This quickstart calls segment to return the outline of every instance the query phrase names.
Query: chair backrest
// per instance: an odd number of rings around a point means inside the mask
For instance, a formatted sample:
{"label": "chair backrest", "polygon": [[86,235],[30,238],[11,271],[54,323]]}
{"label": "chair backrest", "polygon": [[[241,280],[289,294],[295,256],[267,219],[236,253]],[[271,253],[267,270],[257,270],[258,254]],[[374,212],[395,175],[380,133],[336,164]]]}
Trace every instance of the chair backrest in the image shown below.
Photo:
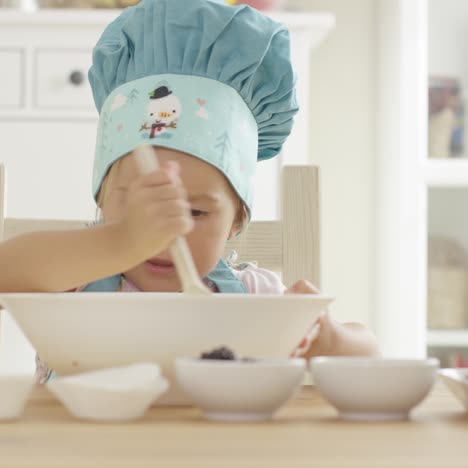
{"label": "chair backrest", "polygon": [[4,228],[5,208],[6,191],[5,172],[4,164],[0,164],[0,240],[2,240],[4,236]]}
{"label": "chair backrest", "polygon": [[[284,284],[288,286],[300,279],[307,279],[320,288],[320,203],[319,168],[314,166],[285,166],[282,170],[281,195],[281,219],[277,221],[253,221],[242,235],[230,241],[226,250],[226,254],[234,249],[238,254],[238,261],[257,261],[259,266],[281,273]],[[0,163],[0,239],[7,239],[29,231],[81,228],[86,223],[82,220],[25,219],[13,218],[5,218],[6,197],[5,192],[5,167]]]}

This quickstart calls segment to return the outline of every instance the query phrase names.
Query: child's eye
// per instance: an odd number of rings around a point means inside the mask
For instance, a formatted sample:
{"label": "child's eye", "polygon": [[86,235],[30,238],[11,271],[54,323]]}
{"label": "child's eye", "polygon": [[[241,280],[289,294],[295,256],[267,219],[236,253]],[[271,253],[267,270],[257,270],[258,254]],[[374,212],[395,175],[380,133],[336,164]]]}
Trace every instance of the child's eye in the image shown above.
{"label": "child's eye", "polygon": [[191,212],[192,217],[196,218],[200,218],[205,217],[208,213],[205,211],[198,210],[196,209],[192,209]]}

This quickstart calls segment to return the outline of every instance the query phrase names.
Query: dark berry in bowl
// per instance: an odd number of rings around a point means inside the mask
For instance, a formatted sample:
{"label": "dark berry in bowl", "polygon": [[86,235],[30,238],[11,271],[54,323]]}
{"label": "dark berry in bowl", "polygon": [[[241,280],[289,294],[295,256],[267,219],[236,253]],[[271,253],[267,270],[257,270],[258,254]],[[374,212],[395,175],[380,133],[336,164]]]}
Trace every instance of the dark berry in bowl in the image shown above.
{"label": "dark berry in bowl", "polygon": [[223,360],[236,360],[237,358],[234,352],[228,348],[223,346],[215,349],[209,352],[205,352],[201,354],[200,358],[202,359]]}
{"label": "dark berry in bowl", "polygon": [[242,362],[247,363],[253,363],[258,361],[257,359],[250,357],[238,357],[235,352],[228,348],[223,346],[213,350],[209,352],[205,352],[200,355],[200,359],[213,360],[225,360]]}

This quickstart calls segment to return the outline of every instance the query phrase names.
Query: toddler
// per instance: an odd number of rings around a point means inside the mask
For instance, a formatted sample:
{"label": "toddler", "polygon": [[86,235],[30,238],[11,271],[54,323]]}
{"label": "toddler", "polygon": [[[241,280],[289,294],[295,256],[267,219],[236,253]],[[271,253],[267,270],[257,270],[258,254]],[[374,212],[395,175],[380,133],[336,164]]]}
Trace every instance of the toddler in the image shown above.
{"label": "toddler", "polygon": [[[247,6],[231,7],[220,0],[143,0],[140,4],[126,9],[105,29],[94,50],[89,79],[100,118],[98,129],[92,185],[101,220],[93,227],[69,231],[29,233],[0,244],[0,290],[5,292],[180,291],[180,282],[167,249],[177,236],[185,236],[199,274],[207,286],[215,293],[317,293],[316,287],[305,281],[299,281],[287,290],[275,274],[252,264],[235,265],[221,258],[226,242],[245,228],[250,220],[253,196],[253,179],[257,162],[277,155],[290,132],[297,107],[294,86],[294,74],[290,63],[289,36],[286,28]],[[373,335],[360,324],[340,324],[324,313],[294,353],[308,357],[319,355],[372,355],[378,352]],[[133,152],[139,144],[152,145],[162,166],[150,174],[140,174]],[[51,375],[45,363],[38,360],[40,377],[43,382]]]}

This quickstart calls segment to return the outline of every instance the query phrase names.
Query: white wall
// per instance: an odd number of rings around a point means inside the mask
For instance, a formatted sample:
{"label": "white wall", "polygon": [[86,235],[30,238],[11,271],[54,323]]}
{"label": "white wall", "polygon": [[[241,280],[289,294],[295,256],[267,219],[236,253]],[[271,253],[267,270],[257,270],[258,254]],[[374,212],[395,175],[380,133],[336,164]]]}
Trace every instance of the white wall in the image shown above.
{"label": "white wall", "polygon": [[375,97],[376,75],[375,55],[376,41],[374,0],[288,0],[291,7],[301,7],[309,10],[330,12],[336,15],[336,27],[324,44],[311,56],[311,153],[311,163],[320,165],[322,172],[322,287],[325,292],[338,298],[332,309],[334,316],[340,320],[361,321],[370,325],[373,311],[374,259],[374,232],[375,220],[374,211]]}

